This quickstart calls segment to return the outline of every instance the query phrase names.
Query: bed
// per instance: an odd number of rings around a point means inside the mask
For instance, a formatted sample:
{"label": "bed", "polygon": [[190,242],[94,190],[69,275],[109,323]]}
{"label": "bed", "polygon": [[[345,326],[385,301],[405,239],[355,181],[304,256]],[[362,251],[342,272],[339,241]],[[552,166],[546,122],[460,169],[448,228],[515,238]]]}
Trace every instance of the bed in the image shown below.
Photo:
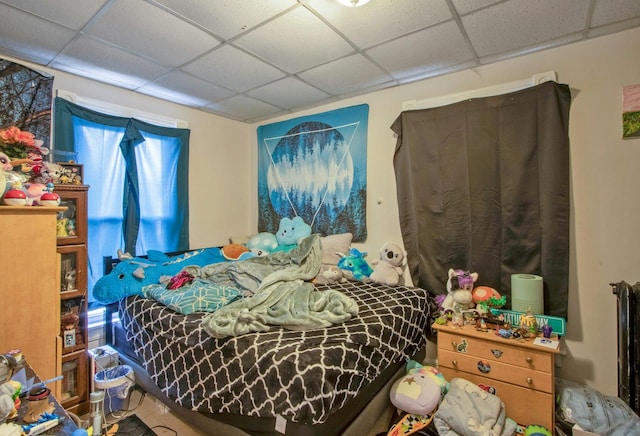
{"label": "bed", "polygon": [[[357,303],[358,313],[346,321],[308,330],[293,330],[273,325],[266,331],[259,331],[221,338],[213,337],[206,327],[208,312],[180,313],[159,301],[142,295],[128,296],[109,306],[108,311],[117,311],[120,321],[108,329],[108,342],[118,351],[121,361],[134,369],[137,384],[164,403],[178,415],[207,434],[244,435],[335,435],[352,434],[365,435],[389,404],[389,390],[392,383],[403,374],[406,361],[411,358],[420,360],[430,323],[432,297],[423,289],[404,286],[389,286],[353,280],[329,285],[312,285],[314,293],[339,292]],[[105,264],[107,273],[114,261],[107,259]]]}

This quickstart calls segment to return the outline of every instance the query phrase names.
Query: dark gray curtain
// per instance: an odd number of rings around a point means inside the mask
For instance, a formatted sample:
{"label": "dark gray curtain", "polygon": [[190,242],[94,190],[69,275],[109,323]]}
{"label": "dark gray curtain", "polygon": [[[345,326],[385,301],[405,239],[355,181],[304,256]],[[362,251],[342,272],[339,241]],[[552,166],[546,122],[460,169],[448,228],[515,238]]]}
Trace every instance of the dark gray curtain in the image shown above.
{"label": "dark gray curtain", "polygon": [[568,126],[571,97],[568,85],[547,82],[527,89],[503,95],[469,100],[438,108],[402,112],[390,128],[398,135],[394,163],[401,230],[408,257],[408,267],[414,284],[437,294],[446,292],[445,284],[449,267],[479,272],[478,285],[492,286],[506,296],[510,308],[511,275],[517,273],[537,274],[544,278],[544,314],[566,318],[568,295],[570,184]]}

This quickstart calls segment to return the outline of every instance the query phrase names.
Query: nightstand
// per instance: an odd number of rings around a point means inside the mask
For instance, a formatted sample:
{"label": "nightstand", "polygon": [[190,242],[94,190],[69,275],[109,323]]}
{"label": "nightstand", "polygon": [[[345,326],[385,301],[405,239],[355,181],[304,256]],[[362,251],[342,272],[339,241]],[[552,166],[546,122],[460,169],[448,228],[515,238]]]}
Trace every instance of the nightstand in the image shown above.
{"label": "nightstand", "polygon": [[497,335],[493,329],[486,332],[476,330],[475,326],[453,327],[450,322],[446,325],[432,324],[437,331],[438,368],[448,381],[454,378],[462,378],[479,385],[484,389],[496,395],[504,402],[507,416],[522,425],[538,424],[553,432],[555,408],[554,373],[554,356],[560,350],[534,344],[532,339],[506,339]]}

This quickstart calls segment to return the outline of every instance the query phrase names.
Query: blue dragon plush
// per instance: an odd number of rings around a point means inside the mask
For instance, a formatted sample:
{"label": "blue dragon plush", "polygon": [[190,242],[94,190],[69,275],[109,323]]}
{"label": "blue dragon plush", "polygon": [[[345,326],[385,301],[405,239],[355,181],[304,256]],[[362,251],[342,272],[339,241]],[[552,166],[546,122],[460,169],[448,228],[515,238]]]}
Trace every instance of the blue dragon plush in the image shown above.
{"label": "blue dragon plush", "polygon": [[370,276],[373,271],[371,267],[365,259],[367,252],[361,252],[355,248],[351,248],[349,254],[336,253],[342,257],[338,262],[337,266],[343,271],[343,276],[351,280],[364,281],[370,281]]}
{"label": "blue dragon plush", "polygon": [[204,266],[215,263],[226,261],[219,248],[208,248],[191,251],[175,257],[170,257],[159,251],[152,250],[147,253],[147,259],[119,253],[120,261],[111,272],[98,280],[93,289],[94,298],[104,304],[110,304],[130,295],[143,295],[143,287],[153,284],[159,284],[162,276],[172,277],[178,274],[184,267],[193,265],[198,266]]}

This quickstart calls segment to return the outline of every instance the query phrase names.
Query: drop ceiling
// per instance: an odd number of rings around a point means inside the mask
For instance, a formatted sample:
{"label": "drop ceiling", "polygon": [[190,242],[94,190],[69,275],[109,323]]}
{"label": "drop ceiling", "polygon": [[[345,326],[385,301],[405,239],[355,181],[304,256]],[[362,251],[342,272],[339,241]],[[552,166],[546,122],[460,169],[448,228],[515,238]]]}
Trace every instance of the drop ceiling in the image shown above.
{"label": "drop ceiling", "polygon": [[640,26],[640,0],[373,0],[358,8],[345,7],[334,0],[147,0],[0,0],[0,54],[85,77],[243,122],[256,122],[349,97],[489,63]]}

